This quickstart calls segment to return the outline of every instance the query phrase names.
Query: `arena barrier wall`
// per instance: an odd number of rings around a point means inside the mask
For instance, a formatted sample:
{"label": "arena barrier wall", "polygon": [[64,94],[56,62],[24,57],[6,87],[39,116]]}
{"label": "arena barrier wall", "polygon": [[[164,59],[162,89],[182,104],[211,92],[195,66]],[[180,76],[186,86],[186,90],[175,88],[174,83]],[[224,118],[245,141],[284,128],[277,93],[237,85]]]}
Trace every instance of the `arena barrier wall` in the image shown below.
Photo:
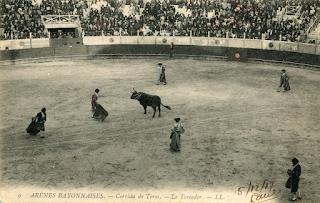
{"label": "arena barrier wall", "polygon": [[223,43],[225,43],[225,46],[230,47],[238,48],[242,48],[245,47],[245,40],[241,39],[237,40],[233,39],[228,40],[230,39],[227,40]]}
{"label": "arena barrier wall", "polygon": [[316,55],[320,55],[320,46],[316,46]]}
{"label": "arena barrier wall", "polygon": [[311,54],[316,53],[317,46],[314,44],[301,44],[297,45],[300,47],[298,49],[300,53],[302,53]]}
{"label": "arena barrier wall", "polygon": [[[122,44],[124,41],[125,40],[120,38],[122,37],[118,36],[99,36],[97,37],[84,37],[83,40],[83,44],[97,45],[101,45],[118,44]],[[134,41],[137,42],[137,41],[138,40]],[[129,40],[131,40],[130,38]],[[134,43],[133,41],[132,43]]]}
{"label": "arena barrier wall", "polygon": [[267,50],[280,50],[280,42],[278,41],[262,41],[262,49]]}
{"label": "arena barrier wall", "polygon": [[145,38],[147,37],[140,36],[139,38],[138,36],[138,40],[139,44],[143,43],[144,44],[149,44],[153,45],[156,44],[156,38],[152,37],[148,38],[150,37]]}
{"label": "arena barrier wall", "polygon": [[0,45],[1,49],[0,50],[4,50],[8,49],[10,50],[21,49],[40,48],[45,47],[49,47],[50,45],[49,38],[37,38],[33,39],[28,39],[10,40],[1,40]]}
{"label": "arena barrier wall", "polygon": [[284,43],[280,43],[280,51],[285,51],[294,52],[298,52],[298,43],[292,43],[282,42]]}
{"label": "arena barrier wall", "polygon": [[[290,42],[280,41],[258,40],[249,39],[229,38],[198,37],[186,37],[164,36],[102,36],[98,36],[94,37],[85,37],[83,41],[83,45],[88,45],[123,44],[141,45],[148,44],[165,45],[170,45],[172,41],[176,45],[206,46],[234,47],[235,48],[257,49],[270,50],[275,50],[293,52],[307,53],[312,54],[319,55],[320,49],[320,45],[316,45],[308,46],[309,44]],[[301,45],[301,52],[300,49],[300,44]],[[305,50],[309,48],[311,50]]]}
{"label": "arena barrier wall", "polygon": [[190,38],[190,45],[197,46],[207,46],[209,42],[207,38]]}
{"label": "arena barrier wall", "polygon": [[[172,43],[170,42],[174,42],[174,37],[158,36],[160,37],[155,37],[156,44],[158,45],[162,45],[166,44],[168,45]],[[144,44],[144,41],[141,41],[140,44]]]}
{"label": "arena barrier wall", "polygon": [[67,45],[71,46],[75,44],[82,44],[82,39],[80,38],[56,38],[48,40],[50,41],[50,47],[56,46]]}
{"label": "arena barrier wall", "polygon": [[175,37],[173,43],[174,41],[174,45],[187,45],[191,43],[190,40],[191,42],[191,37],[182,37],[184,38],[180,37],[181,38]]}
{"label": "arena barrier wall", "polygon": [[82,44],[78,44],[59,46],[49,46],[49,39],[39,39],[38,43],[40,47],[34,47],[32,41],[32,49],[26,48],[31,40],[21,40],[1,41],[1,47],[10,44],[12,49],[2,50],[0,56],[0,61],[35,61],[37,58],[41,60],[61,60],[66,58],[77,59],[91,59],[96,57],[111,56],[117,57],[133,55],[138,56],[152,56],[169,57],[171,52],[170,47],[172,41],[174,45],[173,57],[177,58],[192,57],[222,58],[232,60],[242,61],[253,60],[263,60],[276,61],[301,64],[307,64],[319,67],[320,61],[320,45],[296,43],[276,41],[259,40],[200,37],[194,37],[152,36],[148,37],[138,36],[97,36],[93,37],[85,37]]}
{"label": "arena barrier wall", "polygon": [[[124,37],[121,37],[120,44],[128,44],[137,45],[138,43],[138,37],[134,36],[128,36]],[[90,45],[89,43],[88,45]]]}
{"label": "arena barrier wall", "polygon": [[[252,49],[274,50],[294,52],[305,53],[319,55],[320,51],[320,45],[280,41],[258,40],[249,39],[229,38],[198,37],[186,37],[164,36],[89,36],[83,38],[83,45],[117,45],[121,44],[125,45],[142,45],[146,44],[161,45],[170,45],[172,41],[176,45],[208,46],[217,46]],[[45,47],[56,46],[56,44],[62,44],[67,45],[80,44],[79,42],[80,40],[75,39],[71,39],[73,43],[67,43],[68,39],[55,39],[42,38],[38,39],[6,40],[2,40],[0,44],[2,50],[11,49],[9,50],[16,49],[39,48]],[[61,40],[65,40],[65,43],[53,43]]]}

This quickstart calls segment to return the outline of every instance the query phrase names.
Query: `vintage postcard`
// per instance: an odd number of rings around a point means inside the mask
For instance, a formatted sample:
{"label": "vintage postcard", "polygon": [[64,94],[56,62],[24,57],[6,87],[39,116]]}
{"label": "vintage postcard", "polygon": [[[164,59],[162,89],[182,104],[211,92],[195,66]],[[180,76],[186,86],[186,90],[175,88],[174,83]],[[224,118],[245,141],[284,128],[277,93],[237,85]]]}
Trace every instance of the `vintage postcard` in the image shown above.
{"label": "vintage postcard", "polygon": [[253,0],[189,1],[168,1],[140,0],[132,1],[102,0],[3,0],[1,4],[0,131],[1,158],[0,163],[0,203],[177,203],[281,203],[291,201],[313,203],[319,200],[319,171],[320,75],[319,69],[320,47],[317,32],[320,15],[320,5],[318,1]]}

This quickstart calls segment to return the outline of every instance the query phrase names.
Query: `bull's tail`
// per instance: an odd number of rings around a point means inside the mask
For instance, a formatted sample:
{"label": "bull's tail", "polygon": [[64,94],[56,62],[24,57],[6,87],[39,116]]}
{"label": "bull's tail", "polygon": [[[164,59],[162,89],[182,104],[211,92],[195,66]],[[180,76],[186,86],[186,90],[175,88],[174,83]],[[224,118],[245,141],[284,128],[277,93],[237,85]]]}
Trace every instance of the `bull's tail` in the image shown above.
{"label": "bull's tail", "polygon": [[161,105],[170,110],[171,110],[171,107],[169,106],[163,105],[161,102]]}

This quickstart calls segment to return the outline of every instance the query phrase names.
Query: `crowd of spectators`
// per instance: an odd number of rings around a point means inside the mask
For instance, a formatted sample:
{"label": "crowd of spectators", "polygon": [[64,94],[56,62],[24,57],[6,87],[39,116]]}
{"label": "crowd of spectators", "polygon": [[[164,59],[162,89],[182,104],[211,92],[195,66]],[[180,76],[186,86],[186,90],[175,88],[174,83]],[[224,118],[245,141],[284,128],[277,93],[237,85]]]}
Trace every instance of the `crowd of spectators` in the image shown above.
{"label": "crowd of spectators", "polygon": [[[231,38],[264,39],[290,41],[303,41],[307,29],[320,12],[320,0],[236,0],[184,0],[178,1],[154,0],[146,2],[142,0],[137,0],[129,5],[129,12],[124,11],[125,2],[117,0],[3,0],[1,3],[1,21],[3,30],[2,39],[17,39],[28,38],[30,34],[33,38],[46,37],[46,31],[41,21],[41,15],[79,15],[83,31],[85,35],[157,35],[194,36],[205,36]],[[285,12],[291,11],[290,15]]]}
{"label": "crowd of spectators", "polygon": [[4,39],[12,39],[10,38],[18,39],[22,39],[30,37],[30,33],[32,33],[33,37],[41,37],[44,32],[44,27],[41,22],[41,12],[40,8],[33,6],[32,1],[22,0],[6,0],[1,2],[1,11],[0,9],[1,17],[1,27],[3,28],[3,32],[1,38]]}
{"label": "crowd of spectators", "polygon": [[47,31],[44,26],[43,22],[41,20],[41,15],[76,15],[83,16],[83,10],[88,9],[89,2],[87,5],[86,1],[72,0],[6,0],[2,0],[0,9],[1,19],[0,21],[2,30],[1,39],[23,39],[31,37],[34,38],[48,37]]}

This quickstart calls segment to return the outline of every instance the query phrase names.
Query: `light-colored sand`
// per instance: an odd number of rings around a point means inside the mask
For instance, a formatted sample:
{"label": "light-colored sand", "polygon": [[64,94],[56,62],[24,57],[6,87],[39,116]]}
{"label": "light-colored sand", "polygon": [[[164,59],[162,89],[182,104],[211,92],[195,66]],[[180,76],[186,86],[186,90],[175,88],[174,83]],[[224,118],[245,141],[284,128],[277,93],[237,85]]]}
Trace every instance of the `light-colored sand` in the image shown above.
{"label": "light-colored sand", "polygon": [[[302,173],[300,185],[304,202],[314,203],[320,199],[319,191],[320,179],[319,144],[320,116],[320,71],[267,65],[218,61],[178,60],[149,60],[109,59],[105,60],[68,62],[55,62],[1,67],[1,201],[6,203],[27,202],[178,202],[215,202],[220,203],[239,202],[250,203],[252,195],[264,194],[273,196],[260,199],[253,195],[255,202],[287,202],[290,191],[284,187],[287,177],[286,170],[291,168],[291,159],[297,156],[302,167]],[[139,102],[130,99],[133,86],[136,90],[160,96],[164,105],[169,105],[172,110],[161,107],[161,117],[151,118],[153,111],[149,106],[145,115]],[[182,151],[178,153],[169,152],[170,130],[174,117],[180,117],[186,129],[186,133],[182,135]],[[28,135],[25,130],[31,120],[42,107],[46,107],[48,116],[44,138]],[[104,122],[93,120],[91,116],[91,96],[95,88],[100,88],[99,102],[110,114]],[[287,68],[290,79],[292,91],[276,93],[282,68]],[[156,66],[157,62],[162,62],[166,68],[168,85],[155,85],[157,77]],[[101,193],[92,198],[79,198],[79,193]],[[258,191],[247,191],[250,183],[254,186],[259,185]],[[264,180],[268,187],[262,188]]]}

